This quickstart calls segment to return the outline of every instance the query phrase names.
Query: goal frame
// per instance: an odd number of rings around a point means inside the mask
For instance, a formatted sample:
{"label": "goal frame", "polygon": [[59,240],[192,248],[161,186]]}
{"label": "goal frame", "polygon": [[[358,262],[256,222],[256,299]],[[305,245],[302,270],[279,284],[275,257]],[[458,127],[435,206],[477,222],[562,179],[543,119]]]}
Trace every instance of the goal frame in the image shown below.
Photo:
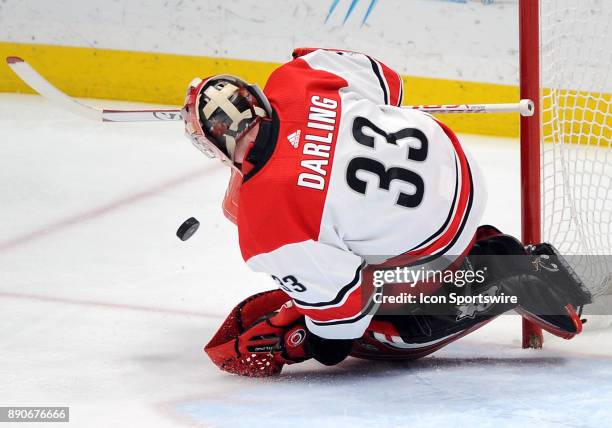
{"label": "goal frame", "polygon": [[[530,117],[520,117],[520,163],[521,185],[521,239],[525,245],[541,242],[541,130],[540,45],[540,0],[519,0],[519,42],[520,98],[525,99],[530,99],[534,102],[535,114]],[[541,348],[543,343],[542,330],[534,324],[523,318],[522,323],[522,348]]]}

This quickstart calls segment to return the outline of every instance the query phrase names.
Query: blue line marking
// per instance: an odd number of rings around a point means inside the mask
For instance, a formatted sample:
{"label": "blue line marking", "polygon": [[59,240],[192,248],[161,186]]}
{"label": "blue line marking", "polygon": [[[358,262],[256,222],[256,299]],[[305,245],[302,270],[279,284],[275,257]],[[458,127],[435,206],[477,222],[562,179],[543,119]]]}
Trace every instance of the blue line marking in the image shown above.
{"label": "blue line marking", "polygon": [[378,0],[371,0],[370,4],[362,21],[361,26],[363,26],[366,22],[368,18],[375,6]]}
{"label": "blue line marking", "polygon": [[360,0],[352,0],[352,1],[346,14],[343,21],[343,25],[344,25],[352,13],[355,7]]}
{"label": "blue line marking", "polygon": [[326,17],[324,22],[327,23],[328,19],[330,18],[337,6],[340,0],[333,0],[333,1],[328,12],[327,17]]}

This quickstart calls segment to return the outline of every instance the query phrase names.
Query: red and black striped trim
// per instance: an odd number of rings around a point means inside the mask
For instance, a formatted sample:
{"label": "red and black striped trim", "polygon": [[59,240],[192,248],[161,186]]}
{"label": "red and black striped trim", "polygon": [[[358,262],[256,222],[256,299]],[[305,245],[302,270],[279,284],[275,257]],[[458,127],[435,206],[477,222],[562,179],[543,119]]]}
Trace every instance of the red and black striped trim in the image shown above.
{"label": "red and black striped trim", "polygon": [[311,303],[295,299],[293,299],[296,304],[301,307],[316,308],[321,308],[327,306],[331,306],[336,305],[342,301],[347,294],[351,291],[357,286],[359,286],[361,276],[361,272],[367,263],[363,262],[356,270],[354,277],[351,282],[344,286],[338,293],[334,299],[326,302]]}
{"label": "red and black striped trim", "polygon": [[383,72],[378,62],[371,58],[372,57],[367,56],[371,64],[372,70],[376,76],[382,89],[384,102],[385,104],[389,104],[389,88],[387,83],[384,77]]}
{"label": "red and black striped trim", "polygon": [[[351,324],[356,322],[368,315],[373,315],[375,312],[375,308],[377,305],[372,297],[367,306],[357,314],[353,317],[335,320],[325,321],[317,321],[311,318],[311,322],[318,326],[326,326],[347,324]],[[382,293],[382,290],[378,292]]]}
{"label": "red and black striped trim", "polygon": [[458,201],[459,187],[459,168],[456,156],[455,159],[455,188],[452,203],[447,217],[441,227],[435,232],[427,238],[404,253],[408,253],[420,248],[426,245],[440,236],[446,229],[451,221],[456,206]]}

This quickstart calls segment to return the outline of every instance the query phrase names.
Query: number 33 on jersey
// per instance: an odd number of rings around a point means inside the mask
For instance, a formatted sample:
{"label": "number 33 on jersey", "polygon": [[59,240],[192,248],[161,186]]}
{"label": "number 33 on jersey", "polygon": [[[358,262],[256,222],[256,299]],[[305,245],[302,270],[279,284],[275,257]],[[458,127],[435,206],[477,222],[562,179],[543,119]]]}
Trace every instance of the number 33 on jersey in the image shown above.
{"label": "number 33 on jersey", "polygon": [[402,98],[402,82],[398,75],[383,64],[363,54],[315,49],[297,49],[294,60],[282,66],[272,74],[264,90],[274,110],[274,118],[258,136],[266,149],[257,153],[253,169],[246,174],[239,190],[237,220],[241,250],[245,261],[254,270],[270,274],[280,287],[292,297],[298,308],[306,317],[307,326],[313,333],[326,338],[359,338],[371,320],[371,308],[364,307],[360,293],[364,267],[407,256],[419,258],[460,255],[469,247],[482,215],[486,198],[486,191],[477,166],[465,151],[452,131],[427,114],[398,107]]}

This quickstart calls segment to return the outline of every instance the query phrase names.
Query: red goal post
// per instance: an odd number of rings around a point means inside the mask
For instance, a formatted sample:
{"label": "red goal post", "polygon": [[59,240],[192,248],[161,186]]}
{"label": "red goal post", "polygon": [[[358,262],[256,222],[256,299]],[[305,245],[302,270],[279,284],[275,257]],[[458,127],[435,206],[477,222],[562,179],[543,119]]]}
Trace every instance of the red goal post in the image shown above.
{"label": "red goal post", "polygon": [[[612,288],[612,77],[612,48],[609,42],[612,38],[612,0],[519,0],[520,97],[533,100],[535,113],[532,117],[521,116],[521,230],[523,243],[551,242],[562,253],[593,295],[595,304],[587,307],[585,313],[589,321],[586,327],[592,327],[597,320],[612,324],[612,303],[604,303],[610,300]],[[543,342],[541,330],[523,319],[523,347],[541,348]],[[596,305],[604,307],[595,312]]]}
{"label": "red goal post", "polygon": [[[541,129],[540,76],[540,53],[539,0],[519,0],[519,50],[520,72],[520,99],[530,99],[534,102],[535,114],[530,117],[520,117],[521,192],[521,238],[524,244],[541,243],[541,198],[540,175],[540,141]],[[540,348],[543,342],[542,329],[523,318],[522,325],[522,348]]]}

